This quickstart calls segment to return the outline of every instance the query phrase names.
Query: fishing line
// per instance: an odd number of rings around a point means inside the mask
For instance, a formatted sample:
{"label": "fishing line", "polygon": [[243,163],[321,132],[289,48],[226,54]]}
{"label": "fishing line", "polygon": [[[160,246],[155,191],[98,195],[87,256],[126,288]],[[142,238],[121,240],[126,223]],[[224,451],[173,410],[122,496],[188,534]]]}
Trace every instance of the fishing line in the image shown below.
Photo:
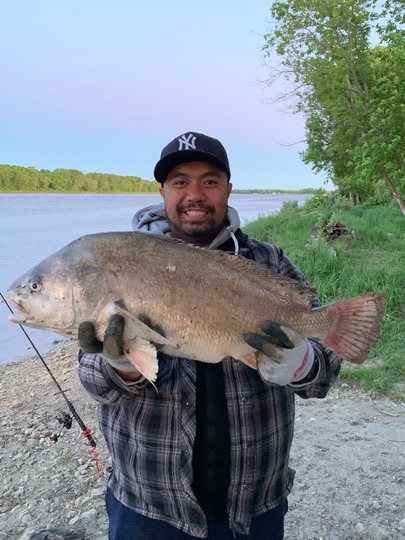
{"label": "fishing line", "polygon": [[[101,471],[99,467],[99,455],[96,447],[96,443],[89,428],[85,424],[77,412],[71,401],[70,401],[54,376],[46,362],[38,350],[28,334],[21,324],[17,323],[23,332],[47,371],[62,396],[65,400],[70,412],[79,425],[82,431],[82,435],[87,439],[86,445],[91,447],[88,452],[91,454],[91,461],[94,461],[97,470],[101,475]],[[58,421],[63,424],[62,428],[70,429],[71,425],[71,418],[68,414],[57,416]],[[14,313],[3,294],[0,291],[0,295],[3,301],[12,314]],[[54,436],[53,440],[56,442],[59,436]]]}

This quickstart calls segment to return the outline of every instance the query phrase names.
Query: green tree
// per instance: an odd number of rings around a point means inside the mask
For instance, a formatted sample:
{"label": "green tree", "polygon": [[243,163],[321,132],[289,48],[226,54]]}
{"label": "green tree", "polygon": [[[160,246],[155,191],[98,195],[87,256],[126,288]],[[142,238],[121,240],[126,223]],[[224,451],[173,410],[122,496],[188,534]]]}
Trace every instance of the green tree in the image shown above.
{"label": "green tree", "polygon": [[[271,12],[274,22],[272,30],[265,36],[264,55],[271,57],[276,53],[281,59],[281,66],[273,70],[269,83],[284,75],[294,86],[287,96],[293,99],[294,110],[305,114],[307,147],[302,154],[303,160],[312,164],[316,171],[324,170],[339,189],[350,191],[355,199],[363,200],[372,194],[381,176],[405,215],[404,156],[405,140],[403,92],[405,75],[404,56],[404,17],[403,2],[388,0],[378,12],[379,2],[375,0],[293,0],[273,2]],[[373,30],[380,38],[381,46],[371,48],[370,37]]]}
{"label": "green tree", "polygon": [[0,165],[0,189],[3,191],[13,191],[12,178],[12,167],[8,165]]}

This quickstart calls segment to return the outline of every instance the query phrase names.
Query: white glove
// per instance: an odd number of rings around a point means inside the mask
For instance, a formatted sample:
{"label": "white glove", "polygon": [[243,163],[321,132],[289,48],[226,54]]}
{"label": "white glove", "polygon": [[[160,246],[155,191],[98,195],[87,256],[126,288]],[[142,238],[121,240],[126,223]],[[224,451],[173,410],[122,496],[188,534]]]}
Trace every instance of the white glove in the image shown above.
{"label": "white glove", "polygon": [[[258,371],[263,380],[266,382],[283,386],[292,384],[295,387],[300,387],[300,383],[310,372],[314,364],[315,358],[314,349],[307,339],[303,338],[293,330],[280,325],[279,329],[285,334],[290,342],[289,347],[293,344],[293,348],[286,348],[287,346],[278,346],[271,342],[264,339],[260,347],[258,347],[257,364]],[[313,380],[316,380],[319,373],[319,369],[318,372]]]}

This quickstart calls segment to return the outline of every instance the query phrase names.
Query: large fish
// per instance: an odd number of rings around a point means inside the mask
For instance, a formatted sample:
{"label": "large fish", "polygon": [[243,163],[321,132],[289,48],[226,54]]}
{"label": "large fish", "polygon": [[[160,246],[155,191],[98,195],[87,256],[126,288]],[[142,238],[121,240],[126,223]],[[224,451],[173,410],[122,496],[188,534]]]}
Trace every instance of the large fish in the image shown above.
{"label": "large fish", "polygon": [[382,294],[374,292],[332,303],[316,309],[309,308],[316,291],[305,284],[273,273],[264,266],[241,257],[202,248],[161,236],[132,232],[114,232],[83,236],[41,262],[11,285],[7,295],[18,311],[9,317],[11,321],[32,327],[51,330],[62,335],[76,337],[80,323],[93,320],[98,337],[102,340],[109,316],[117,312],[125,318],[124,350],[129,359],[148,380],[155,381],[157,372],[157,350],[174,355],[212,363],[220,362],[225,356],[231,356],[255,368],[257,351],[246,343],[243,336],[248,333],[262,333],[260,323],[271,320],[294,330],[304,337],[317,337],[340,356],[351,362],[362,363],[378,339],[380,320],[383,312],[384,298]]}

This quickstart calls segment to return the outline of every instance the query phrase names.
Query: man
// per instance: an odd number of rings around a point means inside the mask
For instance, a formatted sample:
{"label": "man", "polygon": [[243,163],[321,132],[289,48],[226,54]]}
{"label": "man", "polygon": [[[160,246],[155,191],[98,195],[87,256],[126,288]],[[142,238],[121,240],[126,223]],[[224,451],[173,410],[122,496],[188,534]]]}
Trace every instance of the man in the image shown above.
{"label": "man", "polygon": [[[316,339],[303,339],[294,332],[267,321],[268,336],[254,334],[244,338],[258,351],[258,371],[228,357],[218,364],[210,364],[159,354],[159,370],[155,390],[121,352],[120,341],[124,321],[116,316],[111,319],[103,343],[96,342],[93,325],[85,324],[78,330],[81,347],[79,373],[83,385],[99,403],[99,419],[112,459],[112,471],[108,484],[106,500],[110,521],[109,540],[183,540],[196,538],[274,540],[282,539],[288,495],[292,488],[294,472],[288,466],[293,430],[295,393],[304,398],[325,396],[338,374],[341,360]],[[280,274],[306,281],[302,273],[277,246],[249,239],[240,229],[237,212],[227,206],[232,187],[230,167],[225,149],[218,140],[193,131],[177,137],[164,148],[154,171],[165,204],[138,211],[133,220],[133,230],[168,235],[199,246],[227,251],[252,259]]]}

